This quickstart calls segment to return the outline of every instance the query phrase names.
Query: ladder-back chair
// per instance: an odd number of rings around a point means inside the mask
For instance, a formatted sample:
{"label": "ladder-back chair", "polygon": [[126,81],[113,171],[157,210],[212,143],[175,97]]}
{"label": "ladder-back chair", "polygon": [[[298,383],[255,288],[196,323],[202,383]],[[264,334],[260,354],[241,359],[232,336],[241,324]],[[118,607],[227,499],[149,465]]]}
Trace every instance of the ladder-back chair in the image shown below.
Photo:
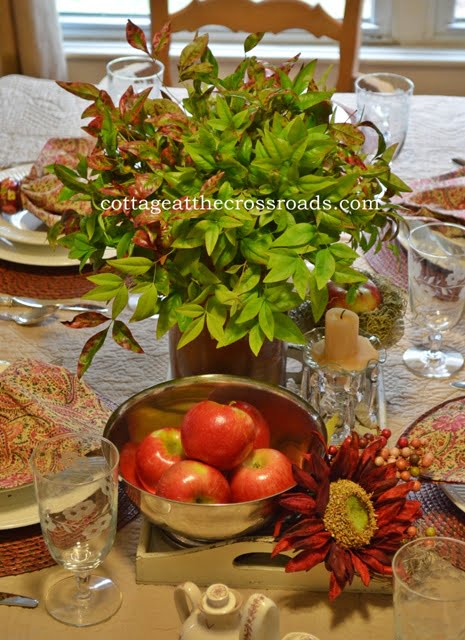
{"label": "ladder-back chair", "polygon": [[[221,25],[233,31],[241,31],[249,33],[261,31],[276,33],[289,29],[304,29],[316,37],[326,36],[339,44],[339,63],[336,90],[343,92],[353,92],[353,82],[358,70],[358,55],[360,39],[361,17],[363,0],[346,0],[343,19],[332,18],[319,4],[312,6],[300,0],[262,0],[259,4],[248,0],[194,0],[184,8],[174,13],[168,12],[168,0],[150,0],[152,33],[160,30],[165,23],[170,22],[172,32],[187,31],[196,31],[207,25]],[[165,85],[171,85],[169,46],[160,57],[165,66]]]}

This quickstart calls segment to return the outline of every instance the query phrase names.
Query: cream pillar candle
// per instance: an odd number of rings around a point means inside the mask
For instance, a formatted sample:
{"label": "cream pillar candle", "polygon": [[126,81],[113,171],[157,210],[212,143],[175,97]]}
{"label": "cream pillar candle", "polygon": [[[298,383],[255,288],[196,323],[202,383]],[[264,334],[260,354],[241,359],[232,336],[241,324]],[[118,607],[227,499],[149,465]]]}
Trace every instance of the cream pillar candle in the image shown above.
{"label": "cream pillar candle", "polygon": [[350,310],[339,308],[332,308],[325,313],[325,339],[315,344],[313,348],[313,358],[322,365],[334,365],[348,371],[362,371],[370,361],[376,361],[380,358],[378,352],[368,338],[359,335],[359,320],[358,315]]}
{"label": "cream pillar candle", "polygon": [[359,316],[351,310],[335,307],[327,311],[325,317],[325,357],[327,361],[332,362],[346,361],[349,358],[353,357],[357,350],[358,346],[359,324]]}

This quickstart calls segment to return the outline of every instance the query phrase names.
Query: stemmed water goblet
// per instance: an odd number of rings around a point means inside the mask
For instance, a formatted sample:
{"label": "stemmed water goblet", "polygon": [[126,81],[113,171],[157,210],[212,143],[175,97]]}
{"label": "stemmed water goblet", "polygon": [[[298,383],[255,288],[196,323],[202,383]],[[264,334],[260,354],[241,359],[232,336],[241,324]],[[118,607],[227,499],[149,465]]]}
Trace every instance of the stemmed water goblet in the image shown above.
{"label": "stemmed water goblet", "polygon": [[403,353],[403,360],[407,367],[418,375],[431,378],[447,378],[463,366],[464,358],[462,354],[454,349],[443,344],[442,339],[443,332],[454,327],[459,322],[465,307],[465,227],[450,223],[434,222],[418,226],[410,231],[408,243],[408,272],[410,309],[415,323],[429,330],[429,345],[412,346]]}
{"label": "stemmed water goblet", "polygon": [[[414,85],[410,79],[397,74],[387,73],[372,73],[359,76],[355,83],[355,90],[357,102],[357,113],[360,121],[369,121],[376,125],[383,136],[387,147],[397,143],[392,159],[398,156],[404,144],[408,129],[410,101],[413,93]],[[376,145],[374,132],[363,128],[366,138],[364,149],[370,156],[376,152]]]}
{"label": "stemmed water goblet", "polygon": [[43,537],[54,560],[75,574],[58,581],[46,593],[45,602],[48,612],[55,618],[66,624],[81,627],[92,625],[106,620],[119,609],[122,597],[118,586],[107,577],[91,574],[93,570],[99,566],[111,549],[116,531],[118,492],[118,468],[119,456],[117,448],[105,438],[95,435],[62,434],[38,443],[33,451],[30,462],[32,469]]}

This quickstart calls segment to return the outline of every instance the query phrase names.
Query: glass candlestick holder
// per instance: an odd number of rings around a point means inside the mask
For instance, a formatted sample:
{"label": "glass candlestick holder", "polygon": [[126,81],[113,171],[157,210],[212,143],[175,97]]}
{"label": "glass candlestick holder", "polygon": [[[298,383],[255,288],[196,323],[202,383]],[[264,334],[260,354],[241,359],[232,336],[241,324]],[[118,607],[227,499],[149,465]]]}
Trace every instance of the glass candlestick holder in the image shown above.
{"label": "glass candlestick holder", "polygon": [[314,357],[314,346],[325,338],[325,328],[316,328],[305,334],[306,342],[303,351],[303,367],[300,393],[315,409],[327,425],[331,424],[333,432],[329,443],[336,445],[341,444],[359,422],[366,426],[374,426],[378,424],[377,405],[377,387],[382,365],[386,359],[386,353],[376,336],[365,335],[378,352],[378,359],[369,361],[363,369],[357,370],[348,370],[335,363],[320,364]]}

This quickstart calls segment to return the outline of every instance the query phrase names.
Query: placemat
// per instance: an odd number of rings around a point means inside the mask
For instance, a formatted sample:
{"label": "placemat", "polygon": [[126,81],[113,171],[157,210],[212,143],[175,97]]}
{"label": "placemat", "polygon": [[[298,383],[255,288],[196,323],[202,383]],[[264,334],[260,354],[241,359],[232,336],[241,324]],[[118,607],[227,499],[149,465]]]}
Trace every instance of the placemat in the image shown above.
{"label": "placemat", "polygon": [[374,252],[374,247],[364,254],[365,259],[374,271],[385,276],[389,277],[396,286],[408,289],[408,274],[407,253],[399,244],[399,256],[395,255],[392,250],[388,248],[387,244],[384,244],[378,252]]}
{"label": "placemat", "polygon": [[[26,573],[53,566],[55,562],[50,555],[42,535],[40,524],[10,530],[0,531],[0,577]],[[121,529],[136,517],[139,512],[138,508],[130,501],[121,483],[119,487],[117,528]]]}
{"label": "placemat", "polygon": [[12,295],[16,295],[48,299],[60,299],[80,297],[95,286],[85,278],[92,273],[92,268],[87,268],[80,274],[77,267],[44,267],[15,264],[4,260],[0,260],[0,292]]}

